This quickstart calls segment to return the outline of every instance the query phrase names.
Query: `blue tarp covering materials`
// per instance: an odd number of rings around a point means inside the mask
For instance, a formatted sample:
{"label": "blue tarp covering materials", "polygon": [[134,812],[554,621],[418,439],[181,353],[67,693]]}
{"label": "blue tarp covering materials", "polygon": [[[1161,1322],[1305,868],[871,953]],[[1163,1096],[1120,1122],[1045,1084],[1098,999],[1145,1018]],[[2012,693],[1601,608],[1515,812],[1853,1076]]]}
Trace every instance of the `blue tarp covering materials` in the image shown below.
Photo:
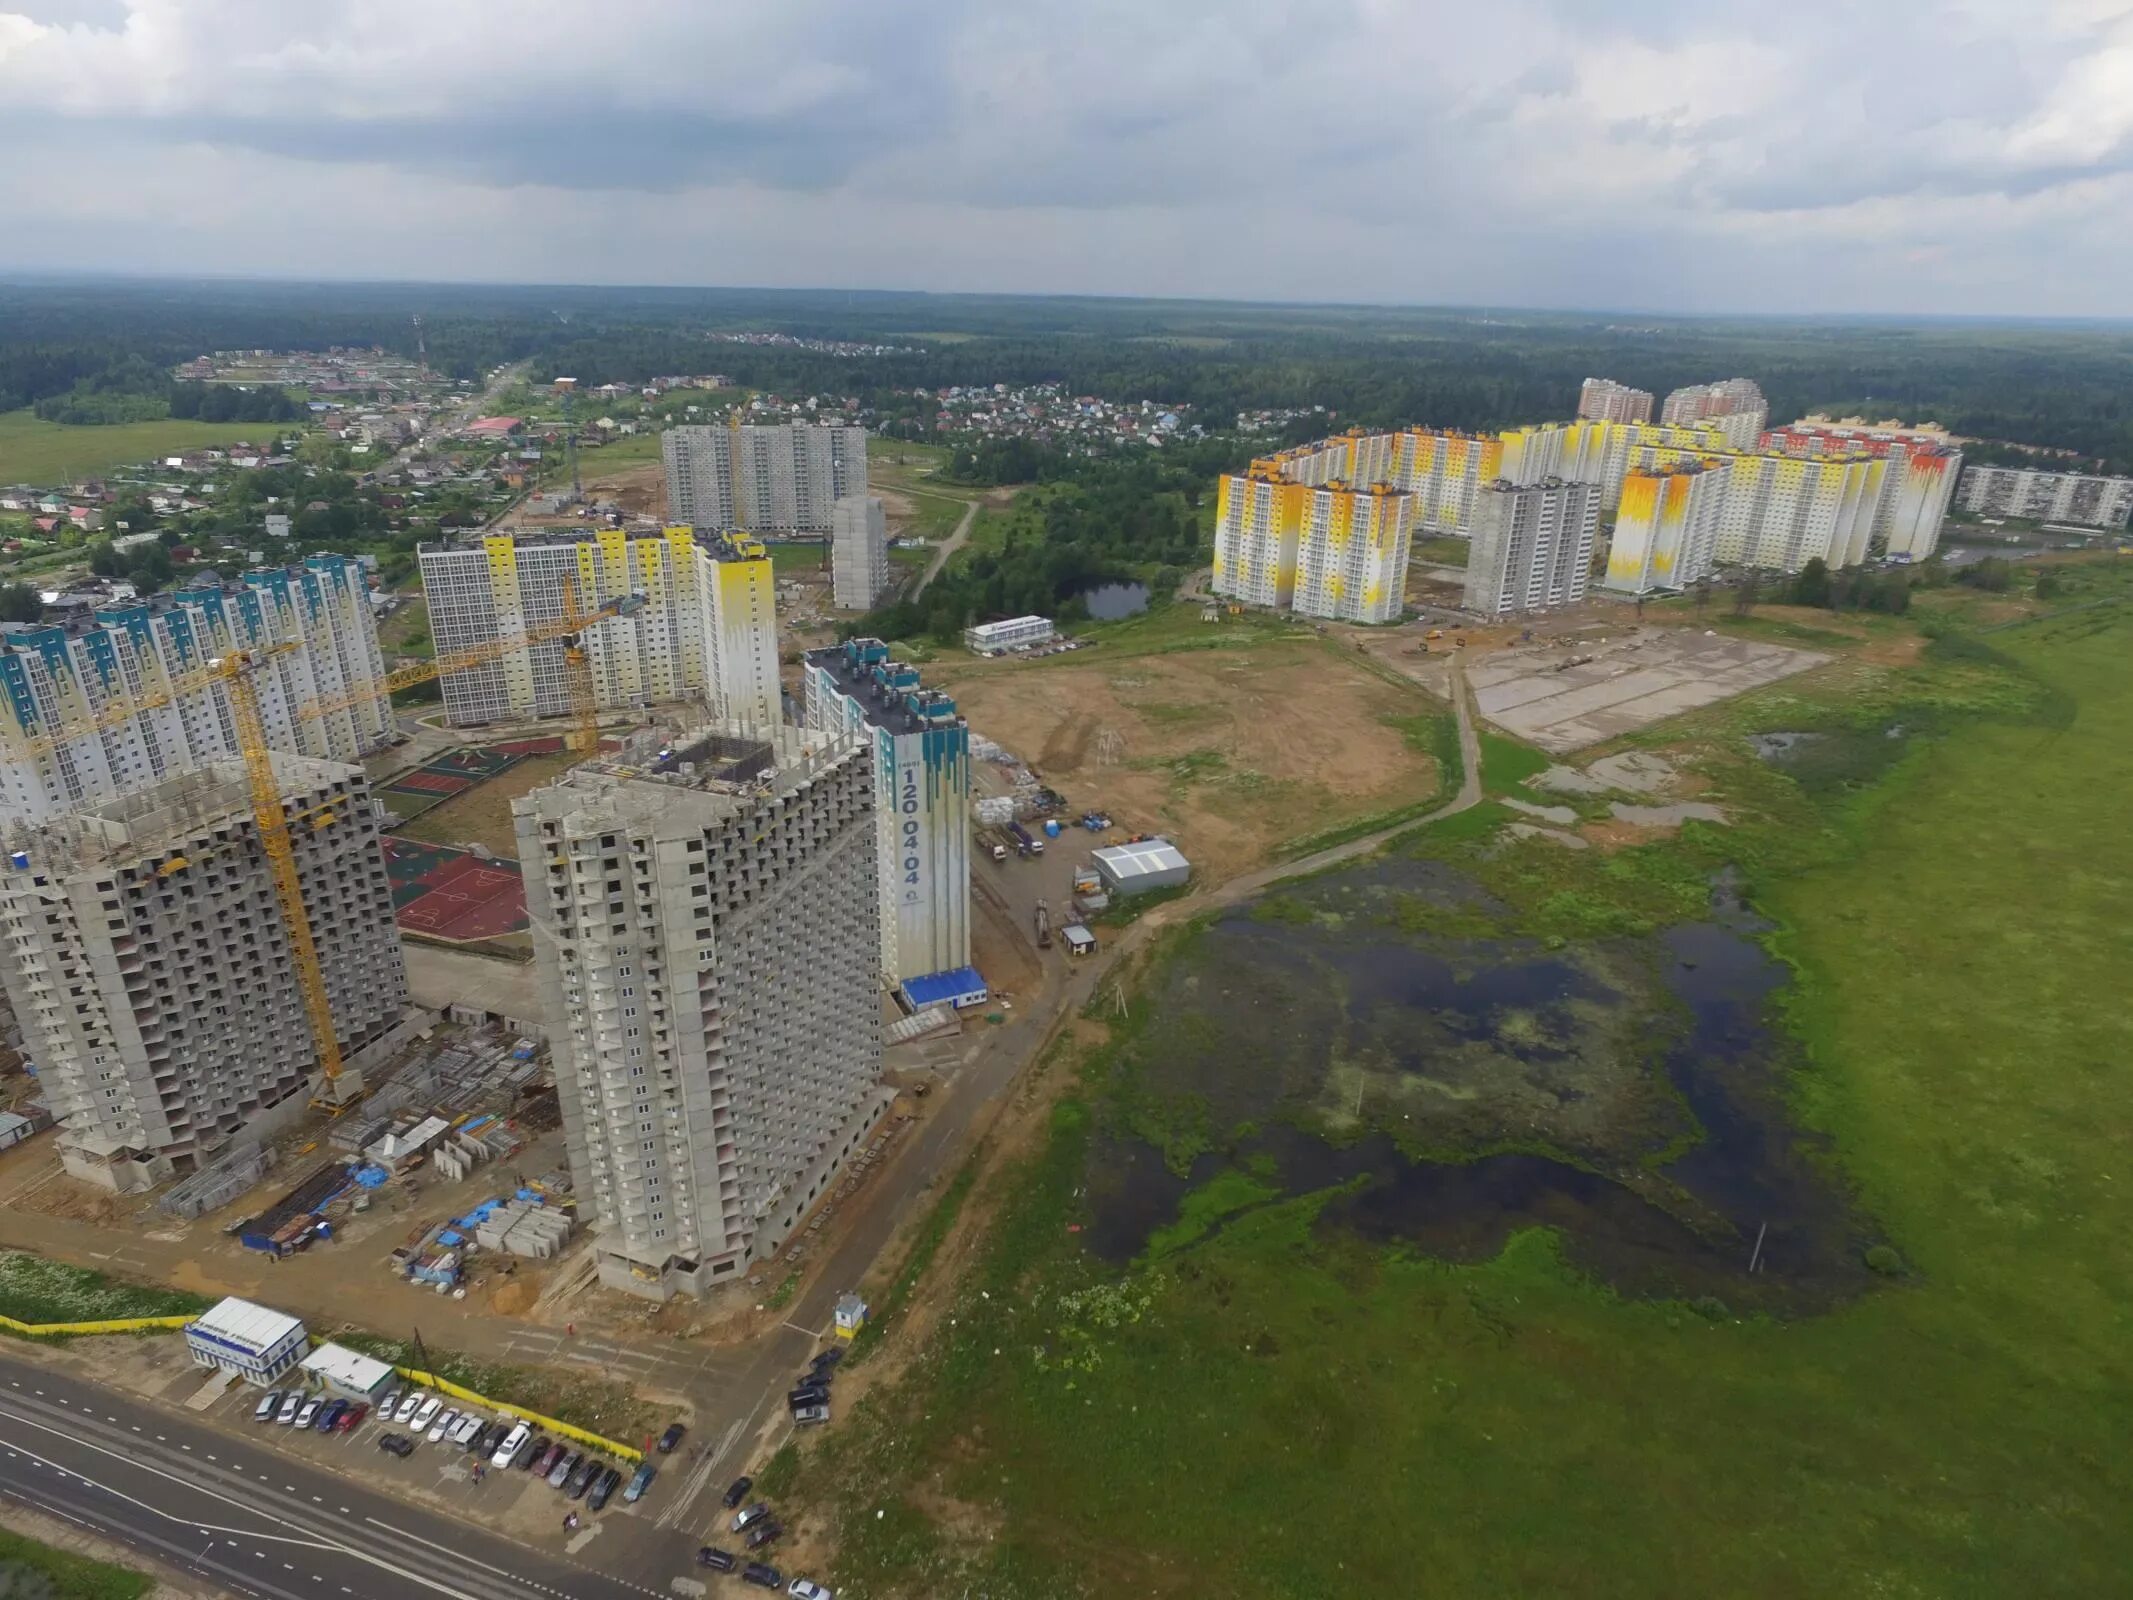
{"label": "blue tarp covering materials", "polygon": [[990,994],[986,982],[974,967],[959,968],[906,980],[900,988],[906,1002],[914,1010],[945,1003],[960,1009],[984,1003]]}
{"label": "blue tarp covering materials", "polygon": [[355,1183],[364,1189],[377,1189],[389,1181],[390,1175],[382,1166],[366,1165],[355,1169],[353,1174]]}
{"label": "blue tarp covering materials", "polygon": [[448,1247],[455,1247],[463,1243],[463,1236],[449,1229],[439,1233],[436,1242],[441,1246]]}

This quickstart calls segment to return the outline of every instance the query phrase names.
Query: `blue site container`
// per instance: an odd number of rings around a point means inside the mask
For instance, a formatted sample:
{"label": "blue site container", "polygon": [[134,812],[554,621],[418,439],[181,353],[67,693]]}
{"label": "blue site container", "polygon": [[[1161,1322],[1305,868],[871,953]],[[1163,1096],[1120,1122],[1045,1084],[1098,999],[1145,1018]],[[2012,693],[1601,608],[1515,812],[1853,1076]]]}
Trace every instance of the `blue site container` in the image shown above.
{"label": "blue site container", "polygon": [[1057,819],[1048,819],[1044,824],[1044,831],[1047,837],[1058,837],[1061,832],[1061,825]]}

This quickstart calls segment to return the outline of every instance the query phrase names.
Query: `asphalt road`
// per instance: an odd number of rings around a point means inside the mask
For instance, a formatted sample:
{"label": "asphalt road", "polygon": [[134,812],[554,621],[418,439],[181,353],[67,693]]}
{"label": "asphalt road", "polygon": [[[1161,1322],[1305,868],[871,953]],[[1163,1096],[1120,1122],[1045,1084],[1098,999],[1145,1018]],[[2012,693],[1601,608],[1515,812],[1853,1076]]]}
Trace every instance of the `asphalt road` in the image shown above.
{"label": "asphalt road", "polygon": [[96,1530],[174,1569],[237,1594],[272,1600],[397,1600],[427,1594],[458,1600],[632,1600],[645,1595],[669,1596],[672,1576],[687,1571],[693,1551],[640,1516],[605,1513],[612,1526],[574,1558],[552,1555],[357,1486],[352,1478],[290,1460],[279,1451],[0,1353],[0,1501],[16,1501]]}

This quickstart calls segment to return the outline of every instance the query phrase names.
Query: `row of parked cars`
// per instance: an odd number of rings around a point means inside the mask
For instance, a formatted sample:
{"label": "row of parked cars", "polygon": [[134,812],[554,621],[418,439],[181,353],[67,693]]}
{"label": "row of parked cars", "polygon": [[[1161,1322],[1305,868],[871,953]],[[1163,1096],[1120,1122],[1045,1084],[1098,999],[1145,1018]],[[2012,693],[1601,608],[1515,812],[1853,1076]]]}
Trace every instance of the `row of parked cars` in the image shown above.
{"label": "row of parked cars", "polygon": [[[462,1450],[482,1468],[521,1469],[541,1475],[570,1500],[585,1499],[591,1510],[602,1510],[620,1487],[625,1503],[639,1499],[657,1474],[651,1462],[640,1465],[625,1484],[620,1470],[593,1454],[536,1433],[528,1424],[446,1407],[443,1398],[414,1387],[386,1394],[377,1405],[378,1420],[407,1430],[381,1432],[378,1448],[401,1459],[411,1456],[420,1442]],[[331,1432],[352,1432],[371,1410],[367,1404],[292,1391],[270,1391],[255,1408],[255,1420]]]}
{"label": "row of parked cars", "polygon": [[[697,1553],[697,1566],[711,1571],[737,1572],[744,1583],[773,1590],[783,1587],[792,1600],[834,1600],[832,1590],[803,1576],[787,1580],[777,1568],[761,1560],[743,1562],[743,1558],[717,1546],[705,1545]],[[840,1346],[818,1353],[787,1398],[795,1425],[819,1424],[829,1421],[829,1397],[835,1369],[845,1353]],[[723,1497],[723,1507],[734,1512],[732,1531],[743,1538],[748,1552],[761,1552],[785,1532],[768,1503],[758,1502],[744,1506],[755,1480],[744,1475],[730,1484]]]}

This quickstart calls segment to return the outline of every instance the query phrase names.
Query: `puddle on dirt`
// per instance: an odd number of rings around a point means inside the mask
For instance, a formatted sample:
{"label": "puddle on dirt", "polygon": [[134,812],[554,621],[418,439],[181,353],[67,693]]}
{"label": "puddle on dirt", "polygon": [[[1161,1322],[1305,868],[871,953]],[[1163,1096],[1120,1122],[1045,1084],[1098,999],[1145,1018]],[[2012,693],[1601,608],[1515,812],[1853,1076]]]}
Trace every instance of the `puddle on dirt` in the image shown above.
{"label": "puddle on dirt", "polygon": [[[1782,1100],[1783,1042],[1765,1020],[1785,973],[1753,940],[1761,927],[1728,877],[1714,884],[1709,920],[1597,946],[1551,951],[1524,940],[1446,934],[1441,918],[1493,907],[1472,885],[1436,864],[1388,860],[1334,874],[1285,893],[1278,917],[1241,906],[1198,935],[1159,979],[1155,1014],[1132,1046],[1131,1107],[1112,1120],[1091,1153],[1086,1242],[1107,1260],[1132,1260],[1192,1189],[1235,1161],[1269,1173],[1288,1196],[1336,1189],[1318,1225],[1456,1260],[1486,1260],[1515,1229],[1559,1228],[1572,1263],[1626,1292],[1718,1297],[1735,1306],[1804,1307],[1856,1294],[1867,1282],[1846,1197],[1830,1181],[1815,1139],[1788,1124]],[[1200,1153],[1181,1174],[1147,1138],[1182,1115],[1221,1153]],[[1576,1159],[1512,1152],[1463,1161],[1420,1156],[1517,1141],[1544,1144]]]}

